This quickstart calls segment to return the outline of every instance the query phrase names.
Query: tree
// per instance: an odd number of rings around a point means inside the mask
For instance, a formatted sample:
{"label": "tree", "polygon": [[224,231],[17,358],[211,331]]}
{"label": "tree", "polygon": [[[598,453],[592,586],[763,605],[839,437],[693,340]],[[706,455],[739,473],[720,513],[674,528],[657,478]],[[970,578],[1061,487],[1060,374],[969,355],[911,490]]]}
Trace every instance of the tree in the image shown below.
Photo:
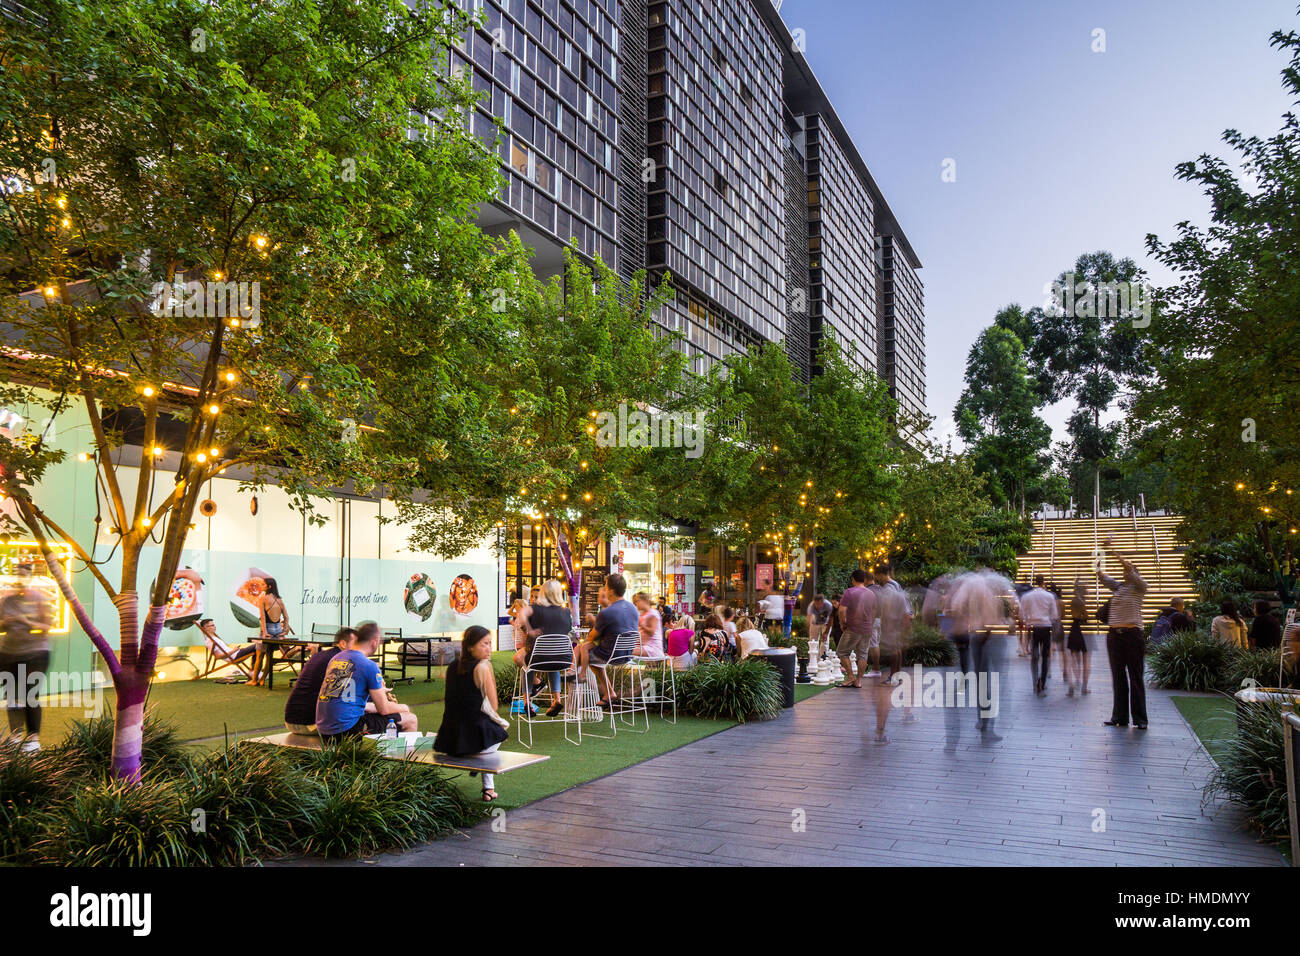
{"label": "tree", "polygon": [[[1150,254],[1177,274],[1178,283],[1162,291],[1160,320],[1149,328],[1149,355],[1155,370],[1134,404],[1134,413],[1152,424],[1146,459],[1159,461],[1169,470],[1172,499],[1185,514],[1187,535],[1206,540],[1252,530],[1272,557],[1280,582],[1294,567],[1294,543],[1300,535],[1300,430],[1296,424],[1296,397],[1300,387],[1300,280],[1294,265],[1300,239],[1300,118],[1288,112],[1278,133],[1265,139],[1228,130],[1223,139],[1239,156],[1234,163],[1206,155],[1177,166],[1178,179],[1200,185],[1210,200],[1212,224],[1206,229],[1182,222],[1176,239],[1167,243],[1149,235]],[[1300,32],[1273,33],[1270,44],[1291,54],[1282,74],[1284,88],[1300,100]]]}
{"label": "tree", "polygon": [[[1073,397],[1076,406],[1066,425],[1071,438],[1071,458],[1085,466],[1094,476],[1100,462],[1115,451],[1116,429],[1103,423],[1102,416],[1113,406],[1124,383],[1141,374],[1145,367],[1141,354],[1141,330],[1153,320],[1144,272],[1129,258],[1116,259],[1110,252],[1102,251],[1080,255],[1071,271],[1062,273],[1054,285],[1054,301],[1029,313],[1032,335],[1029,350],[1030,368],[1038,383],[1042,400],[1050,403]],[[1093,491],[1080,485],[1072,489],[1080,502],[1091,500]]]}
{"label": "tree", "polygon": [[1023,354],[1023,343],[1007,325],[1024,328],[1023,314],[1017,305],[1001,311],[993,326],[986,329],[971,348],[966,365],[965,388],[954,411],[959,436],[967,443],[977,472],[984,477],[991,500],[999,507],[1019,507],[1021,512],[1042,502],[1043,482],[1050,460],[1047,450],[1051,440],[1051,428],[1036,414],[1038,396]]}
{"label": "tree", "polygon": [[896,576],[907,583],[926,583],[960,561],[978,544],[978,520],[992,508],[984,492],[984,479],[977,473],[972,455],[954,453],[950,448],[928,447],[903,464],[899,471],[904,509],[882,536],[879,556],[891,558],[896,567]]}
{"label": "tree", "polygon": [[800,383],[781,343],[769,343],[727,359],[709,381],[710,406],[718,426],[704,456],[692,508],[707,536],[736,547],[756,542],[773,551],[779,566],[787,566],[793,549],[817,547],[819,555],[835,560],[864,555],[885,523],[897,513],[899,480],[894,470],[903,452],[896,433],[897,408],[881,379],[850,364],[834,341],[827,338],[817,356],[821,371],[806,387]]}
{"label": "tree", "polygon": [[413,544],[450,557],[463,551],[464,536],[479,537],[493,525],[521,517],[545,528],[556,546],[572,600],[580,595],[583,550],[635,520],[653,522],[672,512],[668,476],[690,467],[689,446],[703,439],[703,424],[696,425],[696,392],[674,337],[657,333],[653,321],[672,291],[666,283],[650,289],[641,274],[626,284],[598,260],[591,269],[570,252],[564,275],[542,281],[523,271],[505,302],[515,324],[514,361],[498,369],[482,369],[485,378],[498,378],[500,421],[487,470],[470,501],[463,490],[446,500],[428,497],[398,505],[403,518],[414,523]]}
{"label": "tree", "polygon": [[[499,177],[496,156],[465,131],[464,113],[474,100],[467,81],[446,79],[448,46],[470,21],[453,8],[368,0],[333,6],[303,0],[251,5],[239,0],[99,0],[75,4],[30,0],[31,22],[0,32],[0,170],[5,178],[0,215],[0,322],[7,345],[26,355],[21,380],[0,387],[0,402],[45,405],[53,418],[78,405],[90,419],[94,438],[85,450],[107,499],[107,530],[122,554],[120,580],[109,581],[95,553],[51,520],[34,493],[48,467],[67,455],[34,431],[0,445],[0,488],[14,505],[8,519],[33,533],[78,622],[102,655],[117,691],[112,773],[129,781],[141,775],[140,726],[172,583],[203,483],[225,469],[243,469],[249,486],[277,481],[307,514],[314,496],[350,481],[360,492],[381,482],[404,488],[462,435],[402,428],[411,395],[460,396],[481,343],[501,341],[487,289],[509,264],[473,225],[474,206],[495,196]],[[69,545],[118,609],[118,653],[80,602],[51,552],[54,542]],[[140,621],[140,562],[147,547],[160,555]],[[133,488],[126,485],[120,453],[129,438],[143,449]]]}

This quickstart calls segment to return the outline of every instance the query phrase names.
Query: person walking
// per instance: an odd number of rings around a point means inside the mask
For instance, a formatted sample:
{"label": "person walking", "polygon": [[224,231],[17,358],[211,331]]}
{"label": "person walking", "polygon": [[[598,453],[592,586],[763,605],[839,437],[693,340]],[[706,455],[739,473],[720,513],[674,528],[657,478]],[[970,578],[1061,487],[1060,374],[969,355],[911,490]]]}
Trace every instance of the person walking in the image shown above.
{"label": "person walking", "polygon": [[[853,570],[851,577],[852,585],[841,595],[839,613],[842,630],[837,649],[844,673],[844,679],[840,686],[846,688],[860,688],[862,679],[867,670],[868,651],[873,639],[875,616],[875,595],[866,586],[867,572],[860,568]],[[856,653],[856,674],[852,660]]]}
{"label": "person walking", "polygon": [[42,717],[41,698],[45,692],[45,676],[50,660],[49,630],[53,625],[49,598],[32,585],[33,569],[30,564],[19,564],[14,568],[18,587],[0,602],[0,674],[9,696],[7,707],[11,742],[19,745],[22,752],[38,751]]}
{"label": "person walking", "polygon": [[1067,692],[1067,696],[1090,694],[1088,683],[1090,672],[1090,665],[1088,647],[1082,628],[1087,621],[1087,586],[1081,577],[1076,580],[1070,606],[1071,622],[1067,646],[1067,651],[1071,661],[1070,675],[1067,679],[1070,683]]}
{"label": "person walking", "polygon": [[[903,647],[911,632],[912,618],[911,602],[905,591],[892,578],[892,567],[887,562],[877,567],[874,575],[876,586],[876,619],[879,629],[879,667],[881,672],[876,679],[876,721],[875,744],[882,745],[890,743],[885,731],[892,702],[892,693],[895,675],[902,671]],[[904,721],[916,719],[908,706]],[[888,677],[884,672],[888,667]]]}
{"label": "person walking", "polygon": [[1145,730],[1148,725],[1144,681],[1144,641],[1142,615],[1142,605],[1148,586],[1133,563],[1114,548],[1113,538],[1109,536],[1103,541],[1103,549],[1117,559],[1124,574],[1120,580],[1098,570],[1099,581],[1112,592],[1107,620],[1107,653],[1112,676],[1113,702],[1111,718],[1104,722],[1106,726],[1127,727],[1131,716],[1135,728]]}
{"label": "person walking", "polygon": [[1060,620],[1059,600],[1046,588],[1043,574],[1037,574],[1034,578],[1034,587],[1020,598],[1021,617],[1029,631],[1031,646],[1031,673],[1034,679],[1034,690],[1036,695],[1044,697],[1047,677],[1054,623]]}

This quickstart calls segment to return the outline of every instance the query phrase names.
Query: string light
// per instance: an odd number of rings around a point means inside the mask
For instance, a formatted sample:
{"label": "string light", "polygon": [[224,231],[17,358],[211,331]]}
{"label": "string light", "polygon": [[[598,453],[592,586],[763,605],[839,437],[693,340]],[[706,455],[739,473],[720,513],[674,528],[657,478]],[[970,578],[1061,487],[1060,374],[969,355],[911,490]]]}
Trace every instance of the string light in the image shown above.
{"label": "string light", "polygon": [[207,410],[211,415],[215,415],[219,414],[220,410],[220,405],[214,403],[209,406]]}
{"label": "string light", "polygon": [[210,448],[210,452],[213,458],[219,457],[220,453],[220,449],[216,447]]}
{"label": "string light", "polygon": [[156,457],[162,456],[164,449],[160,446],[156,445],[152,447],[152,454]]}
{"label": "string light", "polygon": [[232,371],[227,371],[225,374],[225,378],[228,383],[234,383],[236,379],[236,374]]}
{"label": "string light", "polygon": [[195,456],[196,461],[201,464],[206,462],[207,458],[206,454],[202,452],[198,452]]}
{"label": "string light", "polygon": [[155,394],[155,389],[151,386],[146,385],[142,390],[142,394],[147,398],[152,398]]}

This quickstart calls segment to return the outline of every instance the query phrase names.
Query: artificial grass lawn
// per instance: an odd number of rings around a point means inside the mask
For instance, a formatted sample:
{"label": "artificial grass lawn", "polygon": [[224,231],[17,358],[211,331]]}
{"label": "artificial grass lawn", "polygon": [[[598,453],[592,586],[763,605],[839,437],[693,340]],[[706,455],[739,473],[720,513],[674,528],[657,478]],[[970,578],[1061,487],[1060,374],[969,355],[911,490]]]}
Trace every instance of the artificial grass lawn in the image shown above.
{"label": "artificial grass lawn", "polygon": [[1235,707],[1232,698],[1218,696],[1198,697],[1174,696],[1172,700],[1180,713],[1187,721],[1212,758],[1217,761],[1223,743],[1237,733]]}
{"label": "artificial grass lawn", "polygon": [[[625,731],[622,723],[615,739],[589,737],[588,730],[608,735],[610,722],[586,724],[580,747],[564,740],[562,723],[534,725],[532,751],[550,756],[551,760],[497,777],[496,786],[501,807],[517,807],[621,769],[737,725],[733,721],[707,720],[679,715],[675,725],[651,713],[649,733]],[[272,691],[235,684],[220,684],[210,680],[157,683],[152,688],[148,704],[151,714],[175,726],[179,736],[200,751],[223,749],[227,733],[231,739],[282,732],[284,706],[289,693],[289,673],[277,673],[277,687]],[[395,693],[418,717],[420,730],[436,732],[442,718],[444,682],[440,676],[425,684],[420,670],[414,683],[396,686]],[[88,717],[80,708],[45,707],[42,741],[51,745],[64,737],[71,723]],[[478,799],[482,781],[457,773],[454,781],[468,795]],[[528,752],[517,737],[514,719],[503,705],[502,714],[513,723],[511,738],[503,745],[506,749]],[[827,688],[797,684],[796,703]],[[112,712],[113,690],[106,688],[103,705],[106,712]],[[508,660],[512,652],[496,652],[493,659]],[[502,699],[509,698],[509,689],[498,689]]]}

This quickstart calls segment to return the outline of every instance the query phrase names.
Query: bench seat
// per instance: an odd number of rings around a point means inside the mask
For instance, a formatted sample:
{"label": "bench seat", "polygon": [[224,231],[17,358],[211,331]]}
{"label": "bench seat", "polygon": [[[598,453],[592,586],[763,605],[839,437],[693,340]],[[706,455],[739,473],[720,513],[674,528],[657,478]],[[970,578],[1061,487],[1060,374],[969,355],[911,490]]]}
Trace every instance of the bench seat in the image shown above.
{"label": "bench seat", "polygon": [[[492,753],[458,757],[427,750],[418,750],[405,755],[385,755],[385,759],[406,760],[461,771],[500,774],[549,760],[549,756],[545,755],[498,750]],[[321,750],[324,745],[320,736],[309,736],[292,733],[283,733],[272,735],[242,739],[240,743],[258,744],[308,750]]]}

